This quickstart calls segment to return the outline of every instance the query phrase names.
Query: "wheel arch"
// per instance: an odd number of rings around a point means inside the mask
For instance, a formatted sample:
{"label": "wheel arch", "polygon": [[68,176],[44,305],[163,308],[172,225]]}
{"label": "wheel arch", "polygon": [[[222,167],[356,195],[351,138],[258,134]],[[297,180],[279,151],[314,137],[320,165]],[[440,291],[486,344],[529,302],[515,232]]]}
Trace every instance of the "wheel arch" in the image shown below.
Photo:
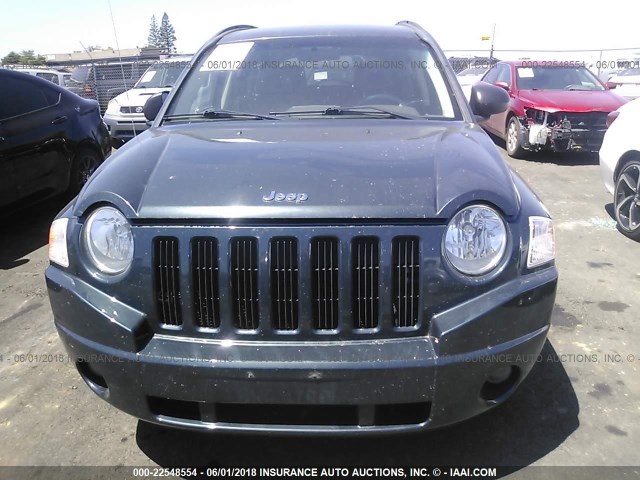
{"label": "wheel arch", "polygon": [[635,150],[631,150],[626,152],[622,155],[618,161],[615,169],[614,170],[613,178],[614,184],[617,182],[620,173],[626,164],[633,160],[637,160],[640,161],[640,151]]}

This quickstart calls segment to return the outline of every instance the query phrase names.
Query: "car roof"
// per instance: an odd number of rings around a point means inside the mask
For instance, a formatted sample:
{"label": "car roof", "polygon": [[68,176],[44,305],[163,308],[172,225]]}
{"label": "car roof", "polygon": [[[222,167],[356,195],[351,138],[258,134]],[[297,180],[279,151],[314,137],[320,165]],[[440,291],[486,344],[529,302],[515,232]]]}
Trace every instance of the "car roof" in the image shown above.
{"label": "car roof", "polygon": [[0,69],[0,76],[4,76],[16,78],[20,80],[28,81],[38,83],[43,86],[62,92],[67,92],[67,90],[56,84],[37,76],[24,72],[20,70],[4,69]]}
{"label": "car roof", "polygon": [[69,72],[62,71],[53,69],[35,68],[8,68],[7,70],[26,73],[44,73],[57,74],[55,75],[62,74],[69,74]]}
{"label": "car roof", "polygon": [[230,43],[242,41],[250,41],[271,38],[314,37],[349,36],[363,36],[416,38],[416,33],[409,28],[402,25],[370,26],[357,25],[319,25],[315,26],[299,26],[277,27],[250,28],[234,31],[225,35],[219,43]]}

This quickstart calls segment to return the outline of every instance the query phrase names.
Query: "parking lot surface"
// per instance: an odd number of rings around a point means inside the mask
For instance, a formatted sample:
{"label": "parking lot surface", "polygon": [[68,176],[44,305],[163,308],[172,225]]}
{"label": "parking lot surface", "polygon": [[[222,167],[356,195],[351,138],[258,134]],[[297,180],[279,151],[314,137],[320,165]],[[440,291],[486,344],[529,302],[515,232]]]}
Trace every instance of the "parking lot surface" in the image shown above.
{"label": "parking lot surface", "polygon": [[[415,435],[338,438],[252,435],[206,435],[167,429],[142,423],[101,401],[86,387],[72,364],[56,360],[56,355],[65,353],[54,327],[46,293],[43,272],[48,262],[46,242],[49,223],[64,203],[55,201],[4,218],[0,230],[0,465],[257,465],[417,465],[440,464],[509,466],[546,465],[640,465],[640,423],[636,421],[640,412],[640,329],[638,325],[640,297],[640,245],[619,234],[611,217],[611,197],[603,188],[596,155],[539,155],[523,160],[507,161],[533,188],[554,215],[560,279],[551,331],[540,361],[513,397],[505,404],[480,417],[446,429]],[[505,158],[504,145],[498,145]]]}

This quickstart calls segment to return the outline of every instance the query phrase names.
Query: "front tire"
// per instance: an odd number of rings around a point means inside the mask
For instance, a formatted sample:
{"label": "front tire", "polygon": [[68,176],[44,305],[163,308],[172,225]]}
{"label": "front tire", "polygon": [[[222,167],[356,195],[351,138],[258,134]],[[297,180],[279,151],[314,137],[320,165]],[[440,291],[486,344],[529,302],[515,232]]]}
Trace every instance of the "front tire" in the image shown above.
{"label": "front tire", "polygon": [[617,179],[614,194],[614,208],[615,216],[618,228],[622,233],[633,240],[640,241],[640,160],[632,160],[623,167]]}
{"label": "front tire", "polygon": [[508,122],[506,134],[506,149],[507,153],[510,157],[519,159],[524,158],[526,152],[522,145],[520,134],[520,127],[518,119],[514,116]]}
{"label": "front tire", "polygon": [[102,158],[97,153],[90,149],[82,148],[76,154],[73,159],[71,168],[69,186],[67,192],[68,194],[73,196],[77,195],[88,180],[102,162]]}

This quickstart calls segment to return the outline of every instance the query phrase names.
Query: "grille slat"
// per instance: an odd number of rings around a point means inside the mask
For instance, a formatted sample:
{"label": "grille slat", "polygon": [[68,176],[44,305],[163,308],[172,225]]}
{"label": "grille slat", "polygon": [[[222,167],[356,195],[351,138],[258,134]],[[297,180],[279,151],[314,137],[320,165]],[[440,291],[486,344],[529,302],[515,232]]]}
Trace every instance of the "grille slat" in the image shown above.
{"label": "grille slat", "polygon": [[182,324],[181,312],[180,273],[178,245],[178,239],[171,237],[156,238],[154,244],[155,285],[156,297],[156,302],[160,323],[167,325],[178,326]]}
{"label": "grille slat", "polygon": [[220,326],[219,307],[219,275],[218,244],[216,238],[195,238],[192,242],[191,257],[193,289],[193,303],[196,325],[208,328],[217,328]]}
{"label": "grille slat", "polygon": [[271,270],[272,314],[274,328],[278,330],[294,330],[298,328],[298,259],[297,240],[293,238],[273,238],[270,244]]}
{"label": "grille slat", "polygon": [[392,281],[393,289],[393,318],[395,327],[409,327],[417,325],[419,301],[419,267],[420,263],[419,242],[418,237],[396,237],[393,241],[392,249],[393,267],[393,277]]}
{"label": "grille slat", "polygon": [[258,303],[258,276],[257,239],[248,237],[244,238],[231,238],[231,284],[232,290],[231,295],[234,305],[234,319],[236,327],[240,329],[255,329],[259,326]]}
{"label": "grille slat", "polygon": [[314,328],[320,330],[329,330],[336,329],[338,325],[338,302],[339,298],[338,287],[338,239],[326,237],[313,239],[311,243],[311,264],[313,301],[314,305],[313,311],[314,315]]}
{"label": "grille slat", "polygon": [[352,279],[354,286],[354,290],[357,294],[353,298],[354,328],[376,328],[378,324],[378,305],[379,301],[378,294],[379,259],[379,240],[375,237],[357,237],[352,242]]}

